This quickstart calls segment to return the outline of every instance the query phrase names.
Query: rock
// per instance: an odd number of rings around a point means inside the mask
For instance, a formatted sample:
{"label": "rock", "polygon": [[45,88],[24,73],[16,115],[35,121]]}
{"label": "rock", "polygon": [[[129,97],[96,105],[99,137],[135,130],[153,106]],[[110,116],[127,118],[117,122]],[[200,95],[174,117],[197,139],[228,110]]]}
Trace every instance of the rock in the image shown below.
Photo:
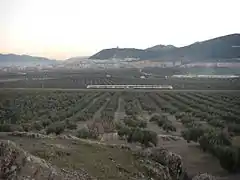
{"label": "rock", "polygon": [[72,135],[62,135],[58,136],[59,139],[63,139],[72,140],[79,140],[79,138]]}
{"label": "rock", "polygon": [[160,134],[159,133],[158,138],[160,138],[164,141],[176,141],[184,139],[183,138],[178,136],[170,135],[166,135]]}
{"label": "rock", "polygon": [[217,179],[213,176],[209,174],[205,173],[203,174],[201,174],[196,176],[191,180],[215,180]]}

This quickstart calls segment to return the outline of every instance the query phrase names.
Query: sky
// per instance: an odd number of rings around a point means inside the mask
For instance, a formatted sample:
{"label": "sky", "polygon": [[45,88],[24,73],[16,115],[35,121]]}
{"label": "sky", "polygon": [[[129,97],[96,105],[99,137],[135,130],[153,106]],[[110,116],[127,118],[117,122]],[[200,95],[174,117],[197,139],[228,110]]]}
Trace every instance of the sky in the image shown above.
{"label": "sky", "polygon": [[235,33],[240,33],[239,12],[240,3],[239,0],[0,0],[0,53],[5,53],[26,54],[57,59],[61,60],[77,56],[89,56],[103,49],[116,47],[125,48],[138,48],[142,49],[159,44],[171,44],[179,47],[191,44],[197,41],[201,41],[220,36]]}

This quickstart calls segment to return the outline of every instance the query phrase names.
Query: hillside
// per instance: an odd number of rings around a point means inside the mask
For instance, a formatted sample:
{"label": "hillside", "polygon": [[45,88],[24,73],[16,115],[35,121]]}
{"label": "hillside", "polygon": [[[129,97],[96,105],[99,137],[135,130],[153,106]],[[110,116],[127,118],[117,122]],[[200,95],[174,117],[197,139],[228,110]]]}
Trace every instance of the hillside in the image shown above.
{"label": "hillside", "polygon": [[160,53],[156,52],[153,52],[145,50],[130,48],[115,48],[111,49],[105,49],[90,57],[89,59],[100,59],[100,60],[116,58],[117,59],[131,58],[142,59],[152,59],[159,56],[158,54]]}
{"label": "hillside", "polygon": [[42,65],[55,64],[56,62],[55,60],[51,60],[46,58],[41,57],[37,57],[26,55],[7,54],[6,54],[0,54],[0,66],[9,66],[13,65],[20,66],[25,66],[38,65]]}
{"label": "hillside", "polygon": [[172,60],[181,59],[193,61],[196,60],[221,59],[225,59],[240,58],[240,34],[232,34],[228,35],[219,37],[205,41],[199,42],[183,47],[177,48],[173,46],[169,45],[168,46],[160,45],[145,49],[146,50],[128,48],[124,49],[115,48],[111,49],[105,49],[90,57],[90,59],[108,59],[117,58],[121,59],[128,58],[136,58],[142,60]]}

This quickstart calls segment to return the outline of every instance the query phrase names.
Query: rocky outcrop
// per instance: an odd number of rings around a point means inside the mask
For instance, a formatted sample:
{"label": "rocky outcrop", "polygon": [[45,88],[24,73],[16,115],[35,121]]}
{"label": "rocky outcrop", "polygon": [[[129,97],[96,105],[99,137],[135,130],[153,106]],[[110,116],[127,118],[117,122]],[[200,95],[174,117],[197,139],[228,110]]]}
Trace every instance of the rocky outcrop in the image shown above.
{"label": "rocky outcrop", "polygon": [[153,150],[152,148],[152,153],[150,155],[151,159],[152,159],[157,162],[168,167],[171,175],[174,179],[179,179],[183,170],[183,165],[181,156],[169,151],[165,149],[158,148],[154,148]]}
{"label": "rocky outcrop", "polygon": [[51,165],[51,164],[40,158],[32,155],[17,146],[14,142],[1,140],[0,143],[0,179],[9,180],[15,179],[24,180],[30,180],[34,179],[49,180],[49,179],[54,180],[91,180],[94,179],[85,172],[87,171],[81,170],[75,171],[63,169],[58,168]]}
{"label": "rocky outcrop", "polygon": [[217,179],[213,176],[209,174],[205,173],[203,174],[201,174],[196,176],[191,180],[215,180]]}
{"label": "rocky outcrop", "polygon": [[151,177],[152,179],[157,180],[172,180],[172,178],[169,172],[169,169],[165,166],[164,166],[159,163],[149,160],[140,160],[140,166],[144,168],[146,172],[146,176],[149,178]]}
{"label": "rocky outcrop", "polygon": [[[181,178],[184,171],[183,170],[183,165],[181,156],[180,156],[165,149],[161,148],[150,148],[152,149],[148,149],[141,151],[140,151],[136,154],[139,155],[145,159],[149,160],[153,162],[152,164],[156,164],[157,163],[161,165],[166,167],[168,170],[171,178],[175,180],[177,180]],[[166,173],[166,177],[168,177],[168,176]],[[161,170],[161,169],[162,168],[158,169]]]}

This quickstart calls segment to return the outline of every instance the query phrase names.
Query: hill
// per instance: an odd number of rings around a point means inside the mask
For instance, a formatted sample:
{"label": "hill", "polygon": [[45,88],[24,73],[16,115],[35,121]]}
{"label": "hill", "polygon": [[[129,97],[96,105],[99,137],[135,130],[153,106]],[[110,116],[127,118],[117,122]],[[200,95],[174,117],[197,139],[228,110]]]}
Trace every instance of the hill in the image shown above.
{"label": "hill", "polygon": [[25,66],[40,65],[44,65],[55,64],[56,62],[55,60],[51,60],[46,58],[40,57],[31,56],[27,55],[23,55],[9,54],[0,54],[0,66],[9,66],[13,65],[18,66]]}
{"label": "hill", "polygon": [[195,43],[184,47],[177,48],[171,45],[166,46],[162,45],[153,46],[144,50],[139,49],[127,48],[123,49],[117,48],[109,49],[105,49],[90,57],[90,59],[109,59],[116,58],[121,59],[130,58],[134,58],[142,60],[172,60],[181,59],[193,61],[198,60],[229,59],[236,58],[240,58],[240,34],[230,34],[232,35],[227,35],[204,41]]}
{"label": "hill", "polygon": [[89,58],[89,56],[80,56],[76,57],[73,57],[65,60],[64,63],[71,63],[83,61]]}
{"label": "hill", "polygon": [[184,59],[195,60],[219,59],[225,59],[240,58],[240,34],[233,34],[225,36],[224,36],[212,39],[205,41],[195,43],[188,46],[183,47],[175,49],[169,52],[169,54],[166,54],[165,57],[179,58],[183,57]]}
{"label": "hill", "polygon": [[167,51],[172,50],[178,48],[172,45],[165,45],[167,46],[163,45],[158,45],[145,49],[147,51]]}
{"label": "hill", "polygon": [[90,57],[89,59],[100,59],[100,60],[116,58],[117,59],[133,58],[138,59],[152,59],[158,57],[159,52],[154,52],[146,50],[131,48],[115,48],[111,49],[105,49]]}

